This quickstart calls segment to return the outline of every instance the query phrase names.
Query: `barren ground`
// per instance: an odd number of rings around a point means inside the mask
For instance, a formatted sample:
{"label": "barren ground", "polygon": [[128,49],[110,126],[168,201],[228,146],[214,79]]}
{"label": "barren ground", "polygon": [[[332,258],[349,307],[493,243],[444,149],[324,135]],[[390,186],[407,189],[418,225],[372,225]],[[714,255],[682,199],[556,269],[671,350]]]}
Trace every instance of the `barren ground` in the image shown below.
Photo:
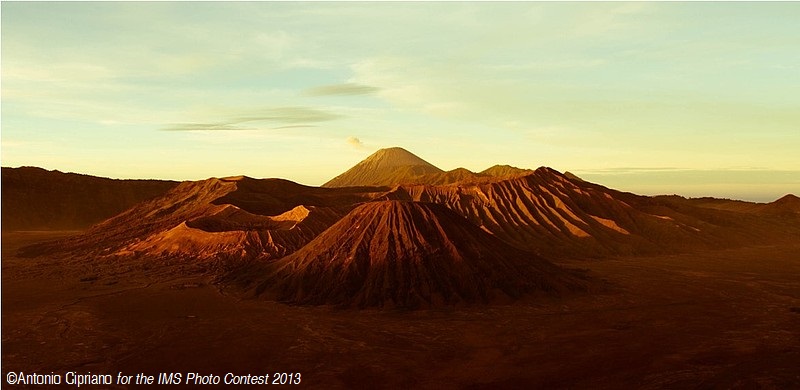
{"label": "barren ground", "polygon": [[568,266],[589,269],[594,277],[608,281],[608,291],[557,299],[534,297],[509,305],[460,307],[438,310],[405,311],[387,310],[339,310],[328,307],[297,307],[221,294],[208,278],[154,268],[117,274],[99,273],[84,265],[61,265],[49,259],[24,259],[13,257],[19,246],[69,233],[2,233],[2,370],[46,373],[72,371],[114,374],[178,372],[257,374],[280,372],[302,372],[302,387],[335,388],[665,388],[800,388],[800,242],[795,246],[753,248],[686,255],[570,261]]}

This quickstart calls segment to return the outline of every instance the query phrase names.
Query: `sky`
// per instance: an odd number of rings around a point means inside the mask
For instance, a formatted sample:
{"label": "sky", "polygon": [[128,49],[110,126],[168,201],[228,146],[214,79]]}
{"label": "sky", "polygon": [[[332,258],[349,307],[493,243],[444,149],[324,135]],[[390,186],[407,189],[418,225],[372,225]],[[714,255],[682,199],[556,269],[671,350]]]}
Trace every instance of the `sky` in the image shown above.
{"label": "sky", "polygon": [[2,124],[0,128],[0,160],[3,166],[33,166],[108,177],[191,180],[244,174],[256,178],[279,177],[318,186],[383,147],[401,146],[445,170],[464,167],[476,172],[499,163],[528,168],[548,166],[612,188],[648,195],[673,194],[770,201],[788,193],[800,194],[800,22],[800,2],[742,3],[666,3],[390,2],[383,3],[221,2],[2,2]]}

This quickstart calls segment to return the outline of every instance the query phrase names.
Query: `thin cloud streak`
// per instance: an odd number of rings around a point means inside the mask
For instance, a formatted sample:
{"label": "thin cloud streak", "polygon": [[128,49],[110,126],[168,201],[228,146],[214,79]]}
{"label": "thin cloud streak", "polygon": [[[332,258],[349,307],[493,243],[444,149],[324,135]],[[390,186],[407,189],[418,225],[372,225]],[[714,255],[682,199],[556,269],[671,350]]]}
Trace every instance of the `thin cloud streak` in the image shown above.
{"label": "thin cloud streak", "polygon": [[[232,131],[255,130],[272,130],[294,128],[299,128],[316,127],[310,123],[316,123],[334,120],[343,117],[340,115],[309,107],[281,107],[279,108],[270,108],[244,114],[224,121],[200,123],[176,123],[160,128],[164,131]],[[287,125],[273,127],[264,127],[238,126],[241,124],[252,122],[270,122]]]}
{"label": "thin cloud streak", "polygon": [[336,84],[320,86],[306,90],[304,95],[309,96],[353,96],[373,94],[378,92],[382,89],[373,86],[354,83],[345,83],[341,84]]}
{"label": "thin cloud streak", "polygon": [[162,128],[163,131],[232,131],[255,130],[255,128],[242,127],[224,123],[176,123]]}
{"label": "thin cloud streak", "polygon": [[312,123],[328,121],[340,118],[342,116],[317,109],[308,107],[282,107],[278,108],[272,108],[261,111],[243,115],[233,119],[232,123],[253,122],[258,122],[262,121],[286,123]]}

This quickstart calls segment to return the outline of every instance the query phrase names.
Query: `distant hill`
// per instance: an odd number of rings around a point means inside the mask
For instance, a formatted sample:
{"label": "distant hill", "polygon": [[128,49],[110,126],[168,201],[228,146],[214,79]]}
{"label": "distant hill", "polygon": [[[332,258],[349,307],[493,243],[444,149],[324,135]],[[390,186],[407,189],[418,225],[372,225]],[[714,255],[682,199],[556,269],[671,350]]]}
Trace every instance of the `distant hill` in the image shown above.
{"label": "distant hill", "polygon": [[508,165],[495,165],[479,173],[482,175],[490,176],[500,178],[508,178],[530,174],[534,172],[534,170],[528,169],[523,169],[515,167]]}
{"label": "distant hill", "polygon": [[764,213],[774,214],[795,213],[800,213],[800,198],[792,194],[788,194],[773,202],[768,203],[762,211]]}
{"label": "distant hill", "polygon": [[[771,215],[787,215],[800,214],[800,198],[792,194],[788,194],[770,203],[758,203],[745,201],[725,199],[709,198],[708,197],[687,199],[687,201],[697,206],[706,208],[752,214]],[[660,196],[657,198],[666,198],[666,196]]]}
{"label": "distant hill", "polygon": [[490,176],[475,173],[463,168],[457,168],[450,171],[425,175],[403,182],[393,183],[396,184],[412,184],[444,185],[458,183],[474,183],[484,181],[491,177]]}
{"label": "distant hill", "polygon": [[119,180],[72,173],[65,173],[33,167],[24,167],[16,168],[2,167],[2,229],[6,231],[15,230],[77,230],[86,228],[122,212],[140,202],[163,194],[179,183],[173,181],[151,180]]}

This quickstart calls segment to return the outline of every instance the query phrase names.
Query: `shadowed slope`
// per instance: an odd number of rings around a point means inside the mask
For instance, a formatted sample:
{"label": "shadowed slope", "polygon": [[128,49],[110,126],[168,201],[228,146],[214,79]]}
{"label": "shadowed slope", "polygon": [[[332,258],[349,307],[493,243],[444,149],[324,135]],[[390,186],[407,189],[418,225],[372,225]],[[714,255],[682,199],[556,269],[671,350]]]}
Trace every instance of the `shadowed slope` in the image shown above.
{"label": "shadowed slope", "polygon": [[527,292],[538,291],[553,293],[585,288],[585,281],[531,253],[514,248],[482,230],[452,211],[440,205],[412,202],[381,201],[367,203],[358,207],[300,250],[272,264],[241,271],[238,282],[255,286],[256,294],[298,304],[331,304],[349,306],[392,306],[411,307],[469,302],[487,302],[499,299],[516,298]]}

